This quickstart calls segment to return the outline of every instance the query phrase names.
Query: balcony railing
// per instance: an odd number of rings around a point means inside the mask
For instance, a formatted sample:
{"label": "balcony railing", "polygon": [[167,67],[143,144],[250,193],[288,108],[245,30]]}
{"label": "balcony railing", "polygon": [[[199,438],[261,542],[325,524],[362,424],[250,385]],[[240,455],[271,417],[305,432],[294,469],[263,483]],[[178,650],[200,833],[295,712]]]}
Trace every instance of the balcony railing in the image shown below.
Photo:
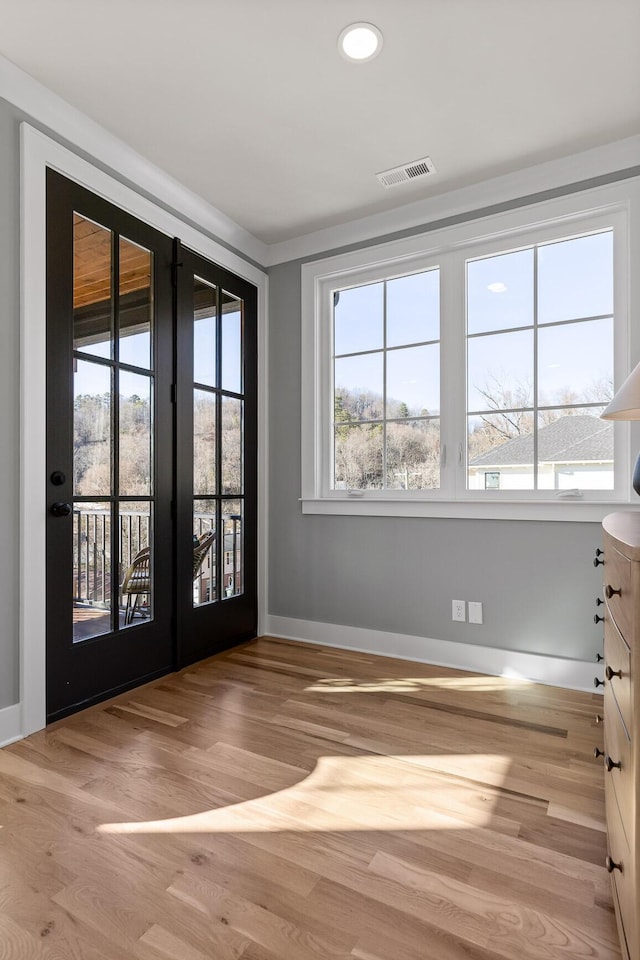
{"label": "balcony railing", "polygon": [[[111,548],[111,514],[109,508],[92,510],[73,509],[73,603],[110,609],[112,583]],[[119,518],[119,556],[117,579],[120,584],[126,571],[139,551],[150,544],[151,514],[141,511],[121,511]],[[225,598],[242,593],[242,553],[241,516],[224,517],[224,539],[222,559],[222,591]],[[215,552],[211,549],[194,581],[194,605],[206,603],[216,595],[216,575]],[[212,515],[195,514],[193,532],[197,537],[212,528]]]}

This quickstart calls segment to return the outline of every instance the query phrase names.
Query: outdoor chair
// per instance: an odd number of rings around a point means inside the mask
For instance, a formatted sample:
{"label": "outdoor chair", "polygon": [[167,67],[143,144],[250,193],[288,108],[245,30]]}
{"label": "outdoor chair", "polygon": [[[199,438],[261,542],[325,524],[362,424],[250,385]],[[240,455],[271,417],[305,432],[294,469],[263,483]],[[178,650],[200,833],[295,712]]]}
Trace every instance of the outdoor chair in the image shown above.
{"label": "outdoor chair", "polygon": [[148,546],[138,552],[125,573],[121,587],[122,600],[126,597],[124,624],[127,625],[131,623],[135,614],[139,607],[140,597],[151,593],[150,570],[150,551]]}
{"label": "outdoor chair", "polygon": [[[149,547],[144,547],[136,555],[125,573],[121,587],[121,594],[122,600],[126,599],[124,625],[128,625],[132,623],[135,614],[138,610],[142,614],[140,607],[140,597],[151,595],[150,562],[150,552]],[[198,537],[194,537],[192,575],[194,581],[199,575],[208,552],[215,540],[215,533],[212,529],[203,533]]]}

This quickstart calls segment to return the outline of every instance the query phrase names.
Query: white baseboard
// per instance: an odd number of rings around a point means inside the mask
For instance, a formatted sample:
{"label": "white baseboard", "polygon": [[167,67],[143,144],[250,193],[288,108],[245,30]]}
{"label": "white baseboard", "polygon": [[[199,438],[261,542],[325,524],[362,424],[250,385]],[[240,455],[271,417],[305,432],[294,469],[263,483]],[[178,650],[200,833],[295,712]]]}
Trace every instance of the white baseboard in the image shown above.
{"label": "white baseboard", "polygon": [[21,706],[19,703],[0,709],[0,747],[6,746],[22,737],[21,713]]}
{"label": "white baseboard", "polygon": [[496,676],[512,677],[572,689],[594,692],[593,678],[599,672],[594,662],[541,655],[475,645],[319,622],[301,620],[270,615],[266,619],[266,635],[315,644],[471,671]]}

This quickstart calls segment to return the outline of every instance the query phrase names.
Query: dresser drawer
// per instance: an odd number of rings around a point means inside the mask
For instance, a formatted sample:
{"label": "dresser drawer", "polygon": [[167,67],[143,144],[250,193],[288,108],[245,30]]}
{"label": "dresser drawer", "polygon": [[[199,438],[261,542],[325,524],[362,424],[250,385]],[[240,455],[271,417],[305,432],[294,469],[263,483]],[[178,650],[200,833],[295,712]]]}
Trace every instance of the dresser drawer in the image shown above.
{"label": "dresser drawer", "polygon": [[636,899],[634,895],[634,886],[633,863],[624,836],[618,810],[612,795],[612,785],[607,781],[606,791],[608,830],[608,853],[612,861],[620,865],[622,869],[614,869],[611,874],[614,897],[619,907],[619,928],[621,942],[624,956],[625,946],[630,960],[635,960],[638,956],[638,921]]}
{"label": "dresser drawer", "polygon": [[[608,617],[605,621],[605,692],[614,695],[628,733],[633,730],[632,717],[631,696],[632,684],[630,651],[614,624]],[[618,671],[622,672],[621,676],[617,676]],[[609,667],[610,677],[606,672]]]}
{"label": "dresser drawer", "polygon": [[[609,820],[611,802],[610,797],[613,792],[622,821],[622,827],[629,849],[633,849],[634,838],[633,833],[634,791],[635,787],[631,759],[631,745],[614,699],[608,690],[604,699],[604,739],[605,743],[604,774],[607,791],[607,820]],[[620,768],[614,766],[610,771],[606,765],[607,758],[616,763],[620,763]]]}
{"label": "dresser drawer", "polygon": [[631,593],[631,562],[605,541],[605,551],[603,572],[604,590],[608,610],[623,637],[631,644],[631,636],[633,625],[633,615],[634,605]]}

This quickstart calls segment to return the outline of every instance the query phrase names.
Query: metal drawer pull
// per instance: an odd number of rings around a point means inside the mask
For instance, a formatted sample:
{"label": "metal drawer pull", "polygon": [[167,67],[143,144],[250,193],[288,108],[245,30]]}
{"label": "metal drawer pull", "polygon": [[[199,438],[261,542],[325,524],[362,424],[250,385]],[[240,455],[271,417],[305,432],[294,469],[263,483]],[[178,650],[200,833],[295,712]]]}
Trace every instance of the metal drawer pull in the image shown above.
{"label": "metal drawer pull", "polygon": [[622,766],[621,762],[617,762],[613,761],[609,755],[606,755],[604,761],[607,771],[610,772],[615,768],[622,770]]}
{"label": "metal drawer pull", "polygon": [[593,752],[594,754],[594,758],[597,759],[601,756],[605,756],[604,751],[599,749],[600,748],[596,747]]}
{"label": "metal drawer pull", "polygon": [[615,595],[621,596],[621,589],[614,589],[611,585],[607,584],[605,588],[605,594],[607,599],[611,599]]}
{"label": "metal drawer pull", "polygon": [[603,554],[603,551],[600,549],[596,549],[596,555],[593,562],[594,566],[596,567],[599,565],[603,565],[605,561],[598,558]]}
{"label": "metal drawer pull", "polygon": [[609,681],[614,677],[622,678],[622,669],[613,670],[611,666],[607,665],[605,672],[606,677]]}
{"label": "metal drawer pull", "polygon": [[610,856],[607,856],[605,860],[605,865],[608,872],[611,873],[616,869],[623,873],[623,867],[622,863],[618,863],[614,862]]}
{"label": "metal drawer pull", "polygon": [[595,614],[593,618],[595,624],[597,624],[600,622],[604,622],[604,617],[602,617],[597,614]]}
{"label": "metal drawer pull", "polygon": [[596,662],[604,661],[603,660],[604,658],[602,654],[598,653],[596,655]]}
{"label": "metal drawer pull", "polygon": [[602,680],[601,681],[598,677],[594,677],[594,687],[597,688],[600,686],[604,686],[606,681]]}

